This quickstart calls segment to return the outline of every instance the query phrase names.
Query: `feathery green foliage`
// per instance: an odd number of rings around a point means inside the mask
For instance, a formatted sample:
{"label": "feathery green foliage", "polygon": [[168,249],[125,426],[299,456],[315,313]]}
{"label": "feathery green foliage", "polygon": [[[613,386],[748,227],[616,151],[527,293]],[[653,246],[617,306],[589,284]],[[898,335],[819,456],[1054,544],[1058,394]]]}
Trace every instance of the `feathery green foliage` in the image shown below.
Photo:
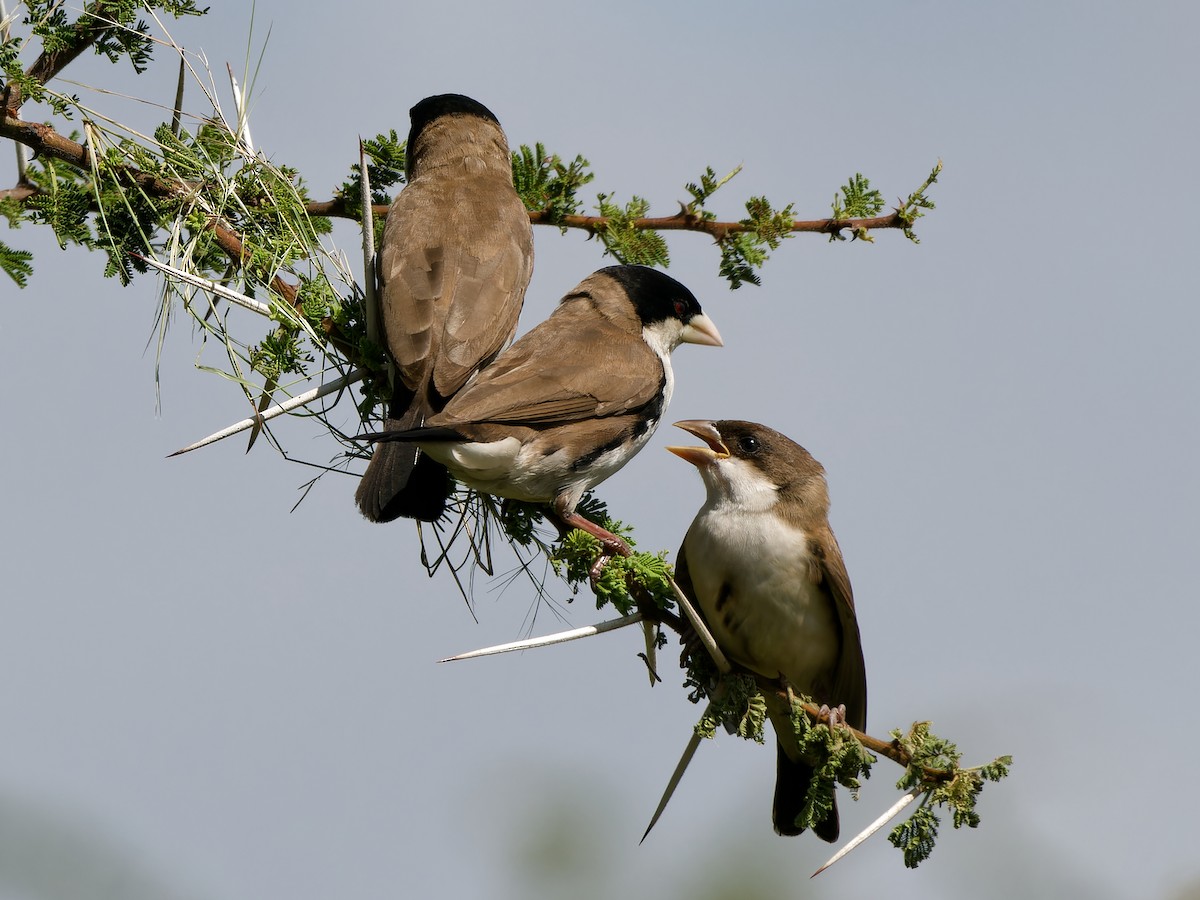
{"label": "feathery green foliage", "polygon": [[27,251],[15,250],[0,240],[0,268],[22,288],[26,286],[29,277],[32,273],[32,254]]}
{"label": "feathery green foliage", "polygon": [[548,155],[543,144],[539,142],[532,148],[524,144],[512,156],[514,186],[527,209],[544,213],[547,224],[557,225],[565,232],[562,222],[566,216],[578,214],[582,208],[577,196],[582,187],[593,180],[594,174],[588,170],[590,164],[583,156],[577,155],[571,163],[564,163],[558,155]]}
{"label": "feathery green foliage", "polygon": [[927,196],[926,192],[937,180],[942,168],[942,162],[939,160],[929,175],[919,188],[910,194],[897,212],[906,224],[903,230],[904,235],[914,243],[921,243],[913,230],[913,226],[916,220],[924,215],[923,210],[931,210],[936,208],[935,203]]}
{"label": "feathery green foliage", "polygon": [[710,704],[695,726],[695,733],[702,738],[713,739],[719,726],[729,733],[761,744],[765,741],[766,704],[753,676],[746,673],[731,673],[723,678],[709,696]]}
{"label": "feathery green foliage", "polygon": [[768,251],[773,251],[786,239],[791,237],[794,212],[792,204],[776,211],[765,197],[752,197],[746,204],[747,217],[739,222],[749,230],[727,233],[718,240],[721,252],[720,274],[729,281],[731,289],[736,289],[746,283],[760,286],[761,280],[757,272],[765,263],[769,255]]}
{"label": "feathery green foliage", "polygon": [[701,176],[699,182],[690,182],[685,185],[685,190],[691,195],[692,199],[684,208],[685,213],[695,216],[707,221],[716,221],[716,213],[706,209],[705,205],[712,195],[736,176],[743,167],[739,165],[723,177],[719,178],[711,167],[706,167],[705,171]]}
{"label": "feathery green foliage", "polygon": [[933,808],[944,806],[950,810],[954,827],[977,827],[981,820],[975,806],[986,781],[998,781],[1008,775],[1012,762],[1011,756],[1002,756],[985,765],[967,768],[960,767],[961,754],[955,744],[932,733],[928,722],[917,722],[904,734],[895,729],[891,735],[910,761],[897,785],[900,790],[925,789],[925,795],[917,812],[890,832],[889,841],[904,852],[905,866],[914,867],[927,858],[933,847],[940,821]]}
{"label": "feathery green foliage", "polygon": [[[387,134],[379,133],[374,138],[362,139],[363,150],[368,160],[368,174],[372,203],[376,205],[387,205],[391,200],[388,190],[397,185],[403,185],[406,181],[406,142],[401,140],[396,130],[392,128]],[[362,176],[360,164],[356,161],[351,167],[351,175],[337,188],[337,193],[348,209],[357,210],[361,205]],[[382,238],[382,228],[375,228],[377,239]]]}
{"label": "feathery green foliage", "polygon": [[113,63],[126,59],[139,74],[144,72],[153,56],[154,45],[147,23],[139,18],[139,12],[159,10],[174,17],[205,15],[208,8],[198,8],[193,0],[93,0],[85,5],[81,16],[72,22],[69,14],[70,8],[59,0],[24,0],[25,14],[20,21],[29,33],[27,37],[9,37],[0,48],[0,65],[4,83],[15,87],[24,98],[48,103],[57,114],[68,115],[69,103],[47,91],[42,83],[26,71],[18,56],[32,37],[39,39],[43,55],[71,55],[90,46],[95,54],[103,56]]}
{"label": "feathery green foliage", "polygon": [[923,799],[917,810],[906,820],[898,824],[889,835],[889,841],[903,853],[905,867],[914,868],[929,857],[934,847],[940,822],[938,818],[931,810]]}
{"label": "feathery green foliage", "polygon": [[[878,190],[871,188],[869,180],[860,173],[856,173],[847,183],[840,188],[841,196],[835,195],[832,205],[832,218],[839,221],[855,218],[870,218],[878,215],[884,207],[883,196]],[[873,243],[869,229],[860,226],[853,229],[853,238]],[[845,235],[838,231],[830,232],[830,240],[846,240]]]}
{"label": "feathery green foliage", "polygon": [[600,215],[607,220],[596,226],[595,233],[603,243],[607,251],[622,264],[636,264],[669,267],[669,255],[665,239],[657,232],[637,227],[636,221],[647,216],[649,209],[649,201],[635,195],[622,207],[612,201],[613,194],[600,193],[597,202]]}

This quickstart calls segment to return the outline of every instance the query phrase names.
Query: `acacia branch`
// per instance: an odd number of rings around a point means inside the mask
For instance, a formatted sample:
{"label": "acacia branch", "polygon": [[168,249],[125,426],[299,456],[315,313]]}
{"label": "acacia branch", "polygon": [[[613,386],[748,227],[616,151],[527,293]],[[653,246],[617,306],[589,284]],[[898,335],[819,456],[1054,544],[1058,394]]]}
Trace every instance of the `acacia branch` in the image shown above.
{"label": "acacia branch", "polygon": [[[106,32],[116,27],[116,23],[107,18],[109,4],[102,0],[97,0],[72,27],[74,38],[69,45],[54,51],[43,51],[25,72],[27,76],[44,85],[71,63]],[[6,87],[3,107],[14,115],[19,111],[26,98],[22,96],[19,86],[11,84]]]}
{"label": "acacia branch", "polygon": [[[83,172],[90,173],[92,169],[92,158],[87,146],[62,135],[49,125],[24,121],[6,113],[0,121],[0,137],[6,137],[26,146],[39,155],[61,161]],[[177,179],[166,179],[130,166],[123,166],[115,170],[115,174],[135,185],[150,196],[168,198],[183,196],[195,189],[193,184]],[[214,215],[208,223],[218,245],[233,262],[241,267],[250,256],[240,236]],[[297,288],[275,275],[270,285],[287,303],[296,306]],[[23,184],[1,192],[0,198],[9,197],[19,200],[25,200],[39,193],[39,189],[31,185]]]}
{"label": "acacia branch", "polygon": [[[757,231],[756,225],[740,222],[726,222],[706,219],[685,210],[670,216],[636,218],[629,223],[638,230],[668,231],[672,230],[691,231],[709,234],[718,242],[729,234]],[[837,233],[845,229],[868,230],[905,227],[908,223],[897,210],[888,215],[869,218],[794,220],[790,232]],[[566,215],[554,220],[544,211],[530,211],[530,220],[535,224],[549,224],[586,230],[594,234],[604,229],[612,220],[608,216]]]}
{"label": "acacia branch", "polygon": [[[718,221],[707,219],[685,210],[670,216],[636,218],[629,223],[638,230],[668,231],[690,231],[708,234],[718,241],[730,234],[756,231],[756,226],[743,222]],[[898,209],[889,214],[868,218],[795,220],[790,228],[792,232],[835,234],[848,229],[855,232],[860,230],[903,229],[911,223]],[[547,210],[531,210],[528,214],[532,224],[578,229],[594,234],[600,232],[612,221],[611,217],[572,214],[554,218]],[[357,213],[349,208],[341,197],[326,201],[313,201],[306,204],[306,212],[311,216],[358,219]],[[388,205],[374,204],[371,209],[376,216],[387,217]]]}
{"label": "acacia branch", "polygon": [[[849,732],[867,749],[891,760],[906,769],[913,764],[912,757],[896,738],[887,741],[877,738],[839,721],[837,726]],[[801,702],[793,695],[790,700],[802,709],[811,719],[821,724],[829,725],[832,711],[827,708],[823,710],[812,703]],[[920,765],[924,783],[950,781],[956,773],[951,770],[939,769]],[[788,692],[781,687],[778,680],[768,679],[755,675],[760,691],[772,693],[786,702],[789,698]]]}

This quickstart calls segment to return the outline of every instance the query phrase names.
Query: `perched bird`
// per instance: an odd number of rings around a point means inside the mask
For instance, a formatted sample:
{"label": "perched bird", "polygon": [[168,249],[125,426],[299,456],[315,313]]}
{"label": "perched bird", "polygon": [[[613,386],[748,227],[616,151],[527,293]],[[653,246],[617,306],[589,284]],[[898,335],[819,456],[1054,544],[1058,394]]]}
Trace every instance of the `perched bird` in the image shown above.
{"label": "perched bird", "polygon": [[[674,423],[704,441],[705,447],[671,447],[667,449],[699,468],[708,496],[686,534],[676,562],[676,583],[696,602],[718,646],[732,661],[767,679],[784,679],[796,692],[810,696],[816,703],[845,709],[845,722],[864,731],[867,707],[865,667],[850,583],[839,547],[828,521],[829,497],[823,468],[806,450],[779,432],[752,422],[691,420]],[[800,834],[796,821],[804,802],[814,768],[799,757],[787,702],[771,692],[763,692],[778,743],[773,822],[778,834]],[[832,843],[839,835],[836,803],[828,817],[813,828],[819,837]]]}
{"label": "perched bird", "polygon": [[[444,406],[478,370],[489,363],[512,340],[533,265],[533,238],[528,214],[513,185],[510,150],[500,123],[484,105],[460,94],[429,96],[412,107],[406,159],[407,183],[389,208],[378,262],[380,316],[388,350],[396,366],[385,429],[415,429]],[[404,516],[433,522],[443,513],[450,480],[442,465],[420,457],[414,445],[386,444],[377,446],[355,496],[364,517],[382,523]]]}
{"label": "perched bird", "polygon": [[548,318],[519,339],[419,428],[364,435],[360,439],[414,443],[470,488],[507,498],[548,504],[560,525],[585,530],[601,540],[607,553],[622,552],[623,541],[574,512],[583,493],[616,472],[638,452],[656,428],[674,390],[670,354],[681,342],[721,346],[720,334],[688,288],[658,270],[624,264],[598,270],[566,295]]}

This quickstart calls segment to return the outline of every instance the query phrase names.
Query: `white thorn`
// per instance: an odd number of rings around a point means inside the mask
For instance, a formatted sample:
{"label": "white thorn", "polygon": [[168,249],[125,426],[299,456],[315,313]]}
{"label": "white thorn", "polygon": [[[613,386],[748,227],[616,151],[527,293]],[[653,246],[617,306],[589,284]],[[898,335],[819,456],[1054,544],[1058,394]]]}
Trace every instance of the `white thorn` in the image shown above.
{"label": "white thorn", "polygon": [[638,612],[621,618],[545,636],[516,641],[464,653],[438,660],[440,663],[469,659],[527,649],[531,649],[566,642],[607,632],[640,622],[643,618],[642,613]]}
{"label": "white thorn", "polygon": [[374,343],[381,346],[385,343],[380,338],[381,331],[376,294],[376,265],[375,238],[367,155],[362,138],[359,137],[359,159],[361,178],[361,197],[360,216],[362,223],[362,241],[364,265],[364,303],[367,337]]}
{"label": "white thorn", "polygon": [[645,645],[645,656],[650,686],[654,687],[659,679],[657,673],[657,649],[658,627],[653,621],[644,621],[643,630]]}
{"label": "white thorn", "polygon": [[250,155],[254,155],[254,149],[248,121],[248,112],[243,94],[231,67],[227,62],[227,71],[233,95],[238,124],[238,136]]}
{"label": "white thorn", "polygon": [[130,254],[150,266],[172,277],[213,294],[261,315],[270,317],[272,310],[271,306],[213,281],[140,254]]}
{"label": "white thorn", "polygon": [[[639,843],[644,841],[663,813],[700,744],[701,738],[694,730],[685,749],[670,778],[658,805]],[[702,719],[710,714],[713,705],[711,700],[703,714]]]}
{"label": "white thorn", "polygon": [[346,375],[290,399],[282,403],[273,405],[262,412],[257,416],[244,419],[169,455],[177,456],[208,445],[253,427],[256,422],[260,423],[288,412],[329,394],[343,389],[363,378],[366,370],[358,369]]}
{"label": "white thorn", "polygon": [[677,601],[719,670],[723,674],[728,674],[731,670],[731,666],[723,653],[719,648],[703,620],[690,601],[672,577],[670,583]]}
{"label": "white thorn", "polygon": [[897,815],[922,793],[919,788],[914,788],[899,799],[896,803],[842,848],[822,866],[816,870],[810,878],[815,877],[854,850]]}

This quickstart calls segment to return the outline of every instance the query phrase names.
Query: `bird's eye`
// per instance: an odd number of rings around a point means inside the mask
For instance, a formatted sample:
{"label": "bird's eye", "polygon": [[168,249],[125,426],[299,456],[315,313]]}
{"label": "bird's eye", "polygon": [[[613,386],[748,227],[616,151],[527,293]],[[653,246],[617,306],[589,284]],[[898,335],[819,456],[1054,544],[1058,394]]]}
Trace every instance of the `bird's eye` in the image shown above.
{"label": "bird's eye", "polygon": [[687,308],[685,302],[679,298],[674,301],[674,311],[676,317],[682,319]]}
{"label": "bird's eye", "polygon": [[739,438],[737,443],[738,447],[744,454],[751,455],[755,453],[759,450],[760,444],[758,440],[752,436],[747,435]]}

